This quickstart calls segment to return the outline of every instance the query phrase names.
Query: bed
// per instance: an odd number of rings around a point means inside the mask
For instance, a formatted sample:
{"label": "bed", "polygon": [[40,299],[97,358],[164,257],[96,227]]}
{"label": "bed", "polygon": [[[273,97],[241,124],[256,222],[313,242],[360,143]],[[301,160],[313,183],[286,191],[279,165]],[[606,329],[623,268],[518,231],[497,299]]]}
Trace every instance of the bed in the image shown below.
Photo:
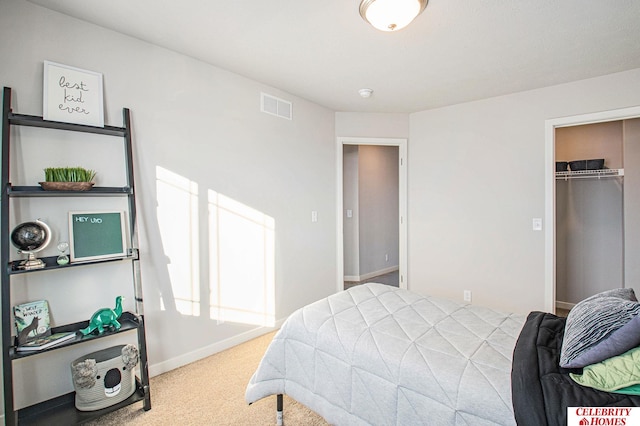
{"label": "bed", "polygon": [[[564,380],[581,369],[565,369],[558,366],[564,330],[564,319],[551,314],[532,313],[528,316],[513,314],[439,298],[426,296],[382,284],[368,283],[338,293],[306,306],[292,314],[278,331],[247,386],[245,397],[248,404],[271,395],[277,395],[281,411],[281,395],[286,394],[316,412],[332,425],[516,425],[554,425],[566,418],[566,406],[554,403],[557,391],[574,397],[562,399],[562,403],[580,401],[583,387],[568,378],[565,389],[540,385],[547,373],[558,374]],[[639,405],[640,397],[590,390],[589,403],[628,406]],[[542,368],[537,364],[540,356],[549,364]],[[553,321],[556,332],[550,334],[548,321]]]}
{"label": "bed", "polygon": [[405,425],[422,424],[427,417],[434,424],[514,425],[510,388],[511,357],[514,345],[524,321],[524,317],[442,299],[427,297],[386,285],[370,283],[351,288],[309,305],[291,315],[274,338],[246,390],[246,400],[250,403],[269,395],[286,394],[310,408],[334,425]]}

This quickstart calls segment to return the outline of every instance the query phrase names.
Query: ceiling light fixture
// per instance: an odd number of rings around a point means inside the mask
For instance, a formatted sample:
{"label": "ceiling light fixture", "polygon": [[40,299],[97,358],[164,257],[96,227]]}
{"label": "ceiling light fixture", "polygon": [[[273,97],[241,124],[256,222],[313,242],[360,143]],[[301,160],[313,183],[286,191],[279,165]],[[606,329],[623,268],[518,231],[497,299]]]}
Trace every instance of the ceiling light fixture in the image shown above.
{"label": "ceiling light fixture", "polygon": [[373,90],[369,88],[362,88],[364,89],[360,89],[358,92],[362,98],[368,98],[372,96]]}
{"label": "ceiling light fixture", "polygon": [[360,4],[360,14],[364,20],[368,22],[374,27],[382,31],[396,31],[405,27],[415,19],[427,6],[428,0],[362,0]]}

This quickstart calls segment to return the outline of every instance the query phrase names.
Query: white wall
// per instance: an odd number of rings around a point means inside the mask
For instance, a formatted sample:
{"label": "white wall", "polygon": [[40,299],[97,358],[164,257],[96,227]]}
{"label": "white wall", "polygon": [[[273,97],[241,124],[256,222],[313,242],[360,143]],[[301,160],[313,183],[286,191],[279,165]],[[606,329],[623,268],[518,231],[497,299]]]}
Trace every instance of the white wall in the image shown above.
{"label": "white wall", "polygon": [[473,290],[473,303],[521,313],[544,309],[545,247],[544,232],[532,232],[532,218],[543,218],[545,213],[545,120],[555,118],[640,105],[640,68],[632,71],[525,92],[411,114],[409,146],[409,290],[462,300],[463,290]]}
{"label": "white wall", "polygon": [[399,265],[399,233],[398,229],[399,217],[399,160],[398,147],[362,145],[359,149],[359,192],[359,222],[360,228],[359,235],[360,275],[367,276],[372,276],[388,272]]}
{"label": "white wall", "polygon": [[[157,166],[168,170],[197,185],[196,221],[205,236],[207,229],[207,190],[213,190],[275,219],[275,318],[281,320],[303,305],[333,293],[336,287],[336,181],[334,113],[317,105],[193,59],[18,0],[0,2],[0,84],[14,88],[13,109],[20,113],[42,115],[43,59],[104,73],[105,123],[122,126],[121,107],[131,108],[141,242],[141,259],[150,368],[156,374],[225,348],[266,331],[260,327],[227,322],[219,325],[208,317],[209,275],[209,246],[203,237],[193,253],[190,246],[178,247],[199,260],[197,290],[201,292],[200,316],[182,315],[172,308],[172,285],[167,272],[168,262],[157,221]],[[112,306],[114,293],[126,290],[114,284],[122,280],[103,266],[68,275],[71,271],[51,273],[43,280],[31,274],[15,296],[19,299],[48,298],[57,323],[85,320],[99,307]],[[50,397],[50,393],[72,390],[67,363],[95,348],[77,345],[48,357],[37,356],[19,363],[17,376],[38,381],[38,390],[15,391],[18,407]],[[293,101],[293,122],[259,112],[260,91]],[[113,157],[112,153],[79,152],[79,162],[95,166],[104,179],[112,174],[106,165]],[[56,225],[56,231],[63,235],[64,227],[48,205],[31,203],[23,208],[24,216],[47,214]],[[43,144],[43,155],[52,161],[61,161],[56,151]],[[29,170],[24,177],[35,180],[39,170]],[[311,223],[310,211],[318,211],[318,223]],[[42,254],[55,255],[53,247]],[[102,200],[95,205],[102,208]]]}
{"label": "white wall", "polygon": [[409,138],[409,114],[399,113],[390,114],[376,113],[340,112],[335,112],[335,128],[337,137],[363,137],[386,138]]}

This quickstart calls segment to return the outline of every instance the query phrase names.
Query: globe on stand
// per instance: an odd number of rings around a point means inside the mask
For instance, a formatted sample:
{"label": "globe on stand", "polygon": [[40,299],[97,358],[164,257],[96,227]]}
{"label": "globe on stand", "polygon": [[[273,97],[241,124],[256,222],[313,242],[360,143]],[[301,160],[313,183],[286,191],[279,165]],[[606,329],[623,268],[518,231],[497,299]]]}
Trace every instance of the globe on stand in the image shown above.
{"label": "globe on stand", "polygon": [[47,247],[51,239],[51,230],[44,222],[37,220],[33,222],[25,222],[15,227],[11,234],[11,240],[14,246],[18,248],[18,253],[24,254],[28,254],[28,259],[21,262],[17,268],[27,270],[45,268],[45,263],[41,260],[36,258],[34,254]]}

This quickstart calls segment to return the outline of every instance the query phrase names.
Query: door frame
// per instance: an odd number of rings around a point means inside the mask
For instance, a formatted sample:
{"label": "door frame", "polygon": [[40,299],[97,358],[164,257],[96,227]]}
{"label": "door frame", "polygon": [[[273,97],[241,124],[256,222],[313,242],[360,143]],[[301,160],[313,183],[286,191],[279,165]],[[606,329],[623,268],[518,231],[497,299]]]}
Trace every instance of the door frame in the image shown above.
{"label": "door frame", "polygon": [[407,249],[408,245],[407,234],[407,138],[377,138],[355,137],[337,137],[336,161],[337,177],[337,198],[336,202],[337,208],[336,216],[337,222],[337,291],[342,291],[344,287],[344,237],[343,228],[344,224],[343,187],[343,145],[363,145],[398,146],[399,176],[398,192],[399,196],[399,288],[408,289],[407,268]]}
{"label": "door frame", "polygon": [[555,129],[565,127],[638,118],[640,117],[640,106],[632,107],[551,119],[545,121],[545,220],[546,224],[545,231],[545,273],[544,296],[545,310],[555,314],[556,294],[556,228],[555,224],[556,218],[555,163]]}

